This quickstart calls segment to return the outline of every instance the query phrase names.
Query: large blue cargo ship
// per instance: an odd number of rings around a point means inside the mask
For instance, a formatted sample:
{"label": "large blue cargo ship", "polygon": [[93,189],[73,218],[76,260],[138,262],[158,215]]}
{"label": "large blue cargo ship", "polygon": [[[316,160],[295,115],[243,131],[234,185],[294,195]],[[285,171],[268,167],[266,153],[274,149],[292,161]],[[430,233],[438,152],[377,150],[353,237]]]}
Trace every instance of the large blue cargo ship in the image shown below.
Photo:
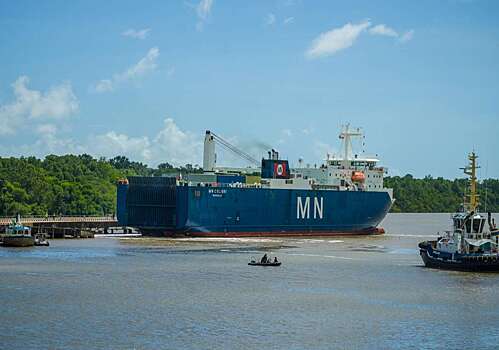
{"label": "large blue cargo ship", "polygon": [[164,235],[213,236],[328,235],[349,234],[378,234],[383,232],[378,226],[392,206],[392,191],[383,187],[384,169],[376,166],[377,159],[351,154],[351,137],[361,135],[357,131],[353,132],[347,127],[341,134],[345,149],[343,157],[328,157],[322,166],[290,169],[288,161],[280,159],[278,153],[272,150],[267,158],[261,160],[260,182],[249,183],[242,174],[217,174],[214,151],[215,135],[207,130],[205,140],[204,173],[183,180],[172,177],[132,177],[118,184],[118,220],[121,225],[134,227],[146,234]]}

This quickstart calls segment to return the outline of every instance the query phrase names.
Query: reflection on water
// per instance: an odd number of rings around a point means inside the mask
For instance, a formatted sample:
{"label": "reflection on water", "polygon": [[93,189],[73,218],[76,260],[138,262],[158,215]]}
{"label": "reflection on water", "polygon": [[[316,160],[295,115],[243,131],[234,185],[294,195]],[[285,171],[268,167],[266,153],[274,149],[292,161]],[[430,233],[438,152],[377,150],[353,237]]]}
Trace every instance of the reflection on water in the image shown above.
{"label": "reflection on water", "polygon": [[[107,238],[88,240],[53,240],[50,247],[20,249],[0,248],[0,321],[3,326],[0,349],[163,349],[254,349],[258,348],[313,349],[349,348],[362,349],[420,348],[443,349],[470,348],[495,349],[499,341],[497,326],[499,322],[499,274],[482,274],[432,270],[424,268],[418,254],[417,242],[448,227],[449,214],[389,215],[383,224],[388,235],[364,237],[319,238],[183,240],[123,240]],[[265,252],[278,256],[283,263],[278,269],[247,266],[250,256],[261,256]]]}
{"label": "reflection on water", "polygon": [[42,247],[31,247],[29,248],[2,248],[0,251],[0,258],[4,257],[6,258],[10,257],[14,258],[39,258],[48,259],[71,260],[81,260],[95,258],[100,258],[116,256],[116,250],[102,250],[88,249],[75,247],[71,249],[67,249]]}

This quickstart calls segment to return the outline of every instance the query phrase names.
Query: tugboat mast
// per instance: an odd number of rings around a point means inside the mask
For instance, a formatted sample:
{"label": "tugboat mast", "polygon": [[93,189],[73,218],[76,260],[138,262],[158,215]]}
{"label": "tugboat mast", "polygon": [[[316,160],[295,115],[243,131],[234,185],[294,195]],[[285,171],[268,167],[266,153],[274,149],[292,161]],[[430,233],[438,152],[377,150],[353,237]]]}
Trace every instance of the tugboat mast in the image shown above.
{"label": "tugboat mast", "polygon": [[[465,208],[471,212],[475,212],[479,204],[479,199],[478,201],[479,196],[477,193],[477,182],[476,171],[479,167],[476,166],[476,161],[478,157],[475,152],[471,152],[468,156],[469,162],[469,166],[462,168],[464,171],[464,173],[470,176],[470,194],[465,196]],[[466,197],[469,197],[469,201],[466,201]]]}

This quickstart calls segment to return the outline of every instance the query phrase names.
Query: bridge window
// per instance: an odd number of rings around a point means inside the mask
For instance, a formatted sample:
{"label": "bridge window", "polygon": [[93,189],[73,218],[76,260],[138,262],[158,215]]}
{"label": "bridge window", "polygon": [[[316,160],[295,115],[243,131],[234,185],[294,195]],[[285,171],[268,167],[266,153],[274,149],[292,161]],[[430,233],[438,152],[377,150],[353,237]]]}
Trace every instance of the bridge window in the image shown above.
{"label": "bridge window", "polygon": [[475,219],[477,220],[473,220],[473,231],[476,232],[482,232],[484,224],[485,219]]}

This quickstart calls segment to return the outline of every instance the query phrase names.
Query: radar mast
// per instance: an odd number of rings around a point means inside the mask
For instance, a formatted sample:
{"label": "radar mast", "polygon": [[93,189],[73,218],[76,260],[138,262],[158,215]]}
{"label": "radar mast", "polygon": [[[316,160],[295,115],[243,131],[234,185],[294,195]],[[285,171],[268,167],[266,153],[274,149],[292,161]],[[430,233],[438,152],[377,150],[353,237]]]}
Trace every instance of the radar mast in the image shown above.
{"label": "radar mast", "polygon": [[347,162],[350,158],[351,160],[352,144],[351,137],[360,137],[363,135],[360,128],[357,128],[353,131],[350,130],[350,125],[349,123],[344,126],[343,125],[342,131],[339,136],[340,139],[343,140],[344,144],[344,151],[343,160]]}
{"label": "radar mast", "polygon": [[464,205],[466,210],[471,212],[475,212],[479,204],[479,196],[477,193],[477,182],[476,171],[479,167],[475,164],[478,157],[473,150],[468,156],[469,165],[460,169],[464,170],[465,174],[470,176],[470,182],[469,187],[470,193],[467,195],[465,195]]}

